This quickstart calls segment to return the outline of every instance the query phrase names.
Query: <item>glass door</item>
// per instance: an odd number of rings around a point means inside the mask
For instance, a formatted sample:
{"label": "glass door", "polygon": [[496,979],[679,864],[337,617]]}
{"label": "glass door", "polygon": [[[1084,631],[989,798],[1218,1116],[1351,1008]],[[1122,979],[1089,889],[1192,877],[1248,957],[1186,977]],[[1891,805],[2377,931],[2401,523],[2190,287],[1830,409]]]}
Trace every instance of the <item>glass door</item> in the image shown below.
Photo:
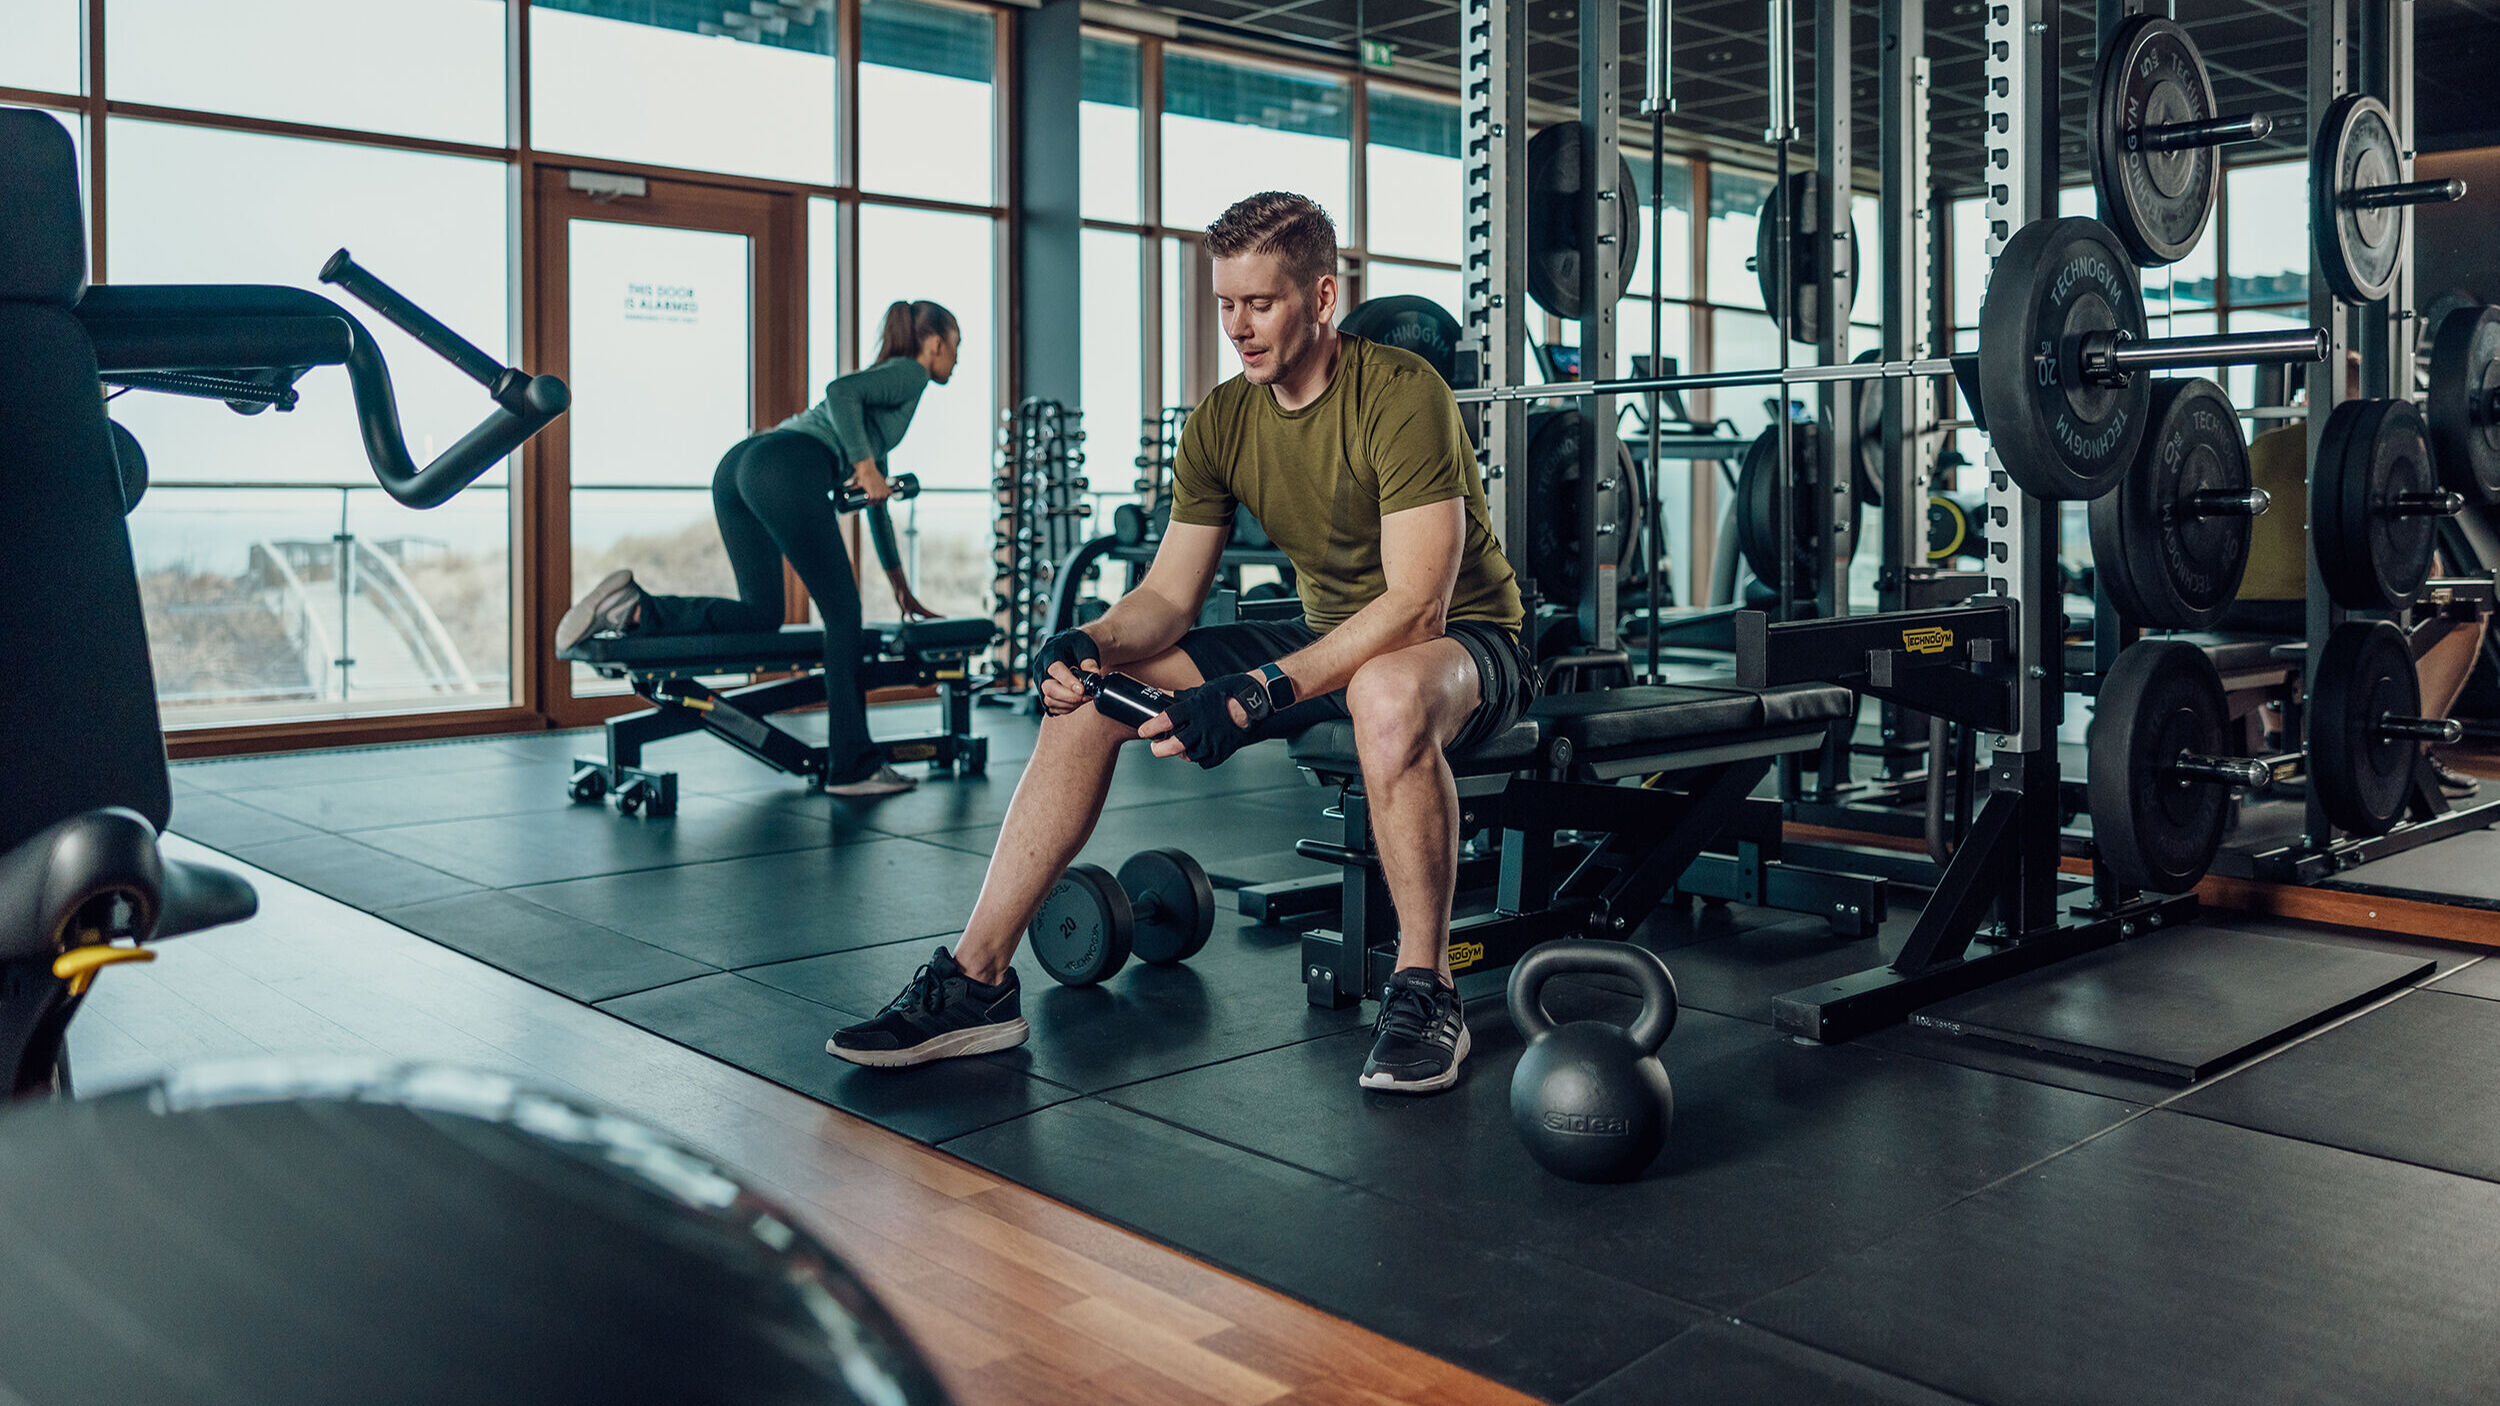
{"label": "glass door", "polygon": [[542,709],[560,726],[594,721],[626,706],[623,686],[553,659],[550,640],[556,617],[604,574],[623,566],[654,594],[736,595],[713,516],[709,487],[715,464],[732,444],[800,407],[793,347],[804,346],[805,300],[792,285],[804,279],[785,197],[651,180],[579,180],[573,171],[541,171],[537,205],[540,232],[543,361],[564,375],[574,406],[549,434],[538,502],[548,529],[535,618]]}

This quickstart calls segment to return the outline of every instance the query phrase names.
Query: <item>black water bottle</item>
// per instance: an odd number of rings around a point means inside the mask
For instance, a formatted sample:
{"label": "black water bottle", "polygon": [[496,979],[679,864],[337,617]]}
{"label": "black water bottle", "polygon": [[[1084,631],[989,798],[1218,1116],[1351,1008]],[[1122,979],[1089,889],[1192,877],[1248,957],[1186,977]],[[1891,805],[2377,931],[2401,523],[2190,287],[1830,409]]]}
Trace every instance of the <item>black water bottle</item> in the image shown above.
{"label": "black water bottle", "polygon": [[1173,695],[1119,672],[1097,673],[1080,673],[1083,693],[1106,715],[1133,727],[1139,726],[1168,710]]}

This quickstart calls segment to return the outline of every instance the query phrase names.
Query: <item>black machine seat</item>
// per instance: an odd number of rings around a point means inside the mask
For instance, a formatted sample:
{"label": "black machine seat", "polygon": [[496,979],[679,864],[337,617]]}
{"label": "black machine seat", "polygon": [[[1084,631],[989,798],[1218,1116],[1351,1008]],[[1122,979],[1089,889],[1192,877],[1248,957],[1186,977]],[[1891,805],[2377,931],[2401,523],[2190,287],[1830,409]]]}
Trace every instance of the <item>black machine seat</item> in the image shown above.
{"label": "black machine seat", "polygon": [[[699,666],[701,672],[722,673],[801,668],[822,660],[823,632],[817,627],[791,626],[776,631],[684,635],[592,636],[560,656],[614,676],[636,671],[680,670]],[[863,627],[863,657],[869,659],[963,657],[986,647],[996,637],[997,626],[985,617],[896,623],[876,622]]]}
{"label": "black machine seat", "polygon": [[[1573,756],[1703,745],[1771,731],[1783,734],[1848,716],[1855,696],[1845,688],[1821,683],[1754,690],[1725,685],[1672,684],[1555,695],[1538,700],[1510,731],[1450,757],[1455,773],[1471,776],[1518,770],[1534,765],[1556,739],[1567,741]],[[1359,772],[1351,722],[1331,719],[1306,729],[1290,740],[1289,750],[1296,764],[1321,775]]]}

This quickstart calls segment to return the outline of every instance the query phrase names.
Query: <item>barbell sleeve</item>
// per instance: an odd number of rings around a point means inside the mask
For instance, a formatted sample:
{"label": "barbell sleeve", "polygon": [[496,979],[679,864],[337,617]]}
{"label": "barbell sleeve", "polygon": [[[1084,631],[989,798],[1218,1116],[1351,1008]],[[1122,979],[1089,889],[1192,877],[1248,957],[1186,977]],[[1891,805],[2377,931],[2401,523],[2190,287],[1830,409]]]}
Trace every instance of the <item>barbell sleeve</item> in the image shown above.
{"label": "barbell sleeve", "polygon": [[2105,352],[2087,342],[2084,359],[2087,372],[2097,370],[2095,359],[2104,359],[2109,370],[2122,373],[2216,365],[2245,365],[2323,361],[2328,352],[2328,338],[2322,330],[2303,329],[2123,341],[2109,334]]}
{"label": "barbell sleeve", "polygon": [[2464,199],[2468,186],[2462,178],[2445,178],[2362,188],[2346,192],[2338,202],[2347,208],[2360,209],[2387,208],[2432,203],[2451,203]]}
{"label": "barbell sleeve", "polygon": [[2161,152],[2200,147],[2208,147],[2263,139],[2272,132],[2274,124],[2270,114],[2258,112],[2235,117],[2220,117],[2199,122],[2159,125],[2141,129],[2130,135],[2129,149]]}
{"label": "barbell sleeve", "polygon": [[2464,735],[2464,726],[2455,719],[2426,719],[2391,715],[2379,719],[2376,730],[2382,738],[2422,740],[2445,744],[2460,741]]}
{"label": "barbell sleeve", "polygon": [[2451,489],[2397,494],[2387,502],[2384,511],[2390,515],[2400,517],[2436,517],[2453,516],[2462,510],[2465,499]]}
{"label": "barbell sleeve", "polygon": [[2271,505],[2271,495],[2261,489],[2252,488],[2239,492],[2212,489],[2199,491],[2191,497],[2188,510],[2194,516],[2242,516],[2253,517],[2264,514]]}
{"label": "barbell sleeve", "polygon": [[2166,774],[2177,780],[2217,782],[2242,790],[2258,790],[2268,786],[2272,777],[2272,768],[2266,763],[2257,759],[2183,753],[2164,768]]}
{"label": "barbell sleeve", "polygon": [[1645,17],[1644,88],[1640,112],[1644,115],[1672,112],[1675,108],[1672,83],[1672,48],[1673,0],[1649,0]]}

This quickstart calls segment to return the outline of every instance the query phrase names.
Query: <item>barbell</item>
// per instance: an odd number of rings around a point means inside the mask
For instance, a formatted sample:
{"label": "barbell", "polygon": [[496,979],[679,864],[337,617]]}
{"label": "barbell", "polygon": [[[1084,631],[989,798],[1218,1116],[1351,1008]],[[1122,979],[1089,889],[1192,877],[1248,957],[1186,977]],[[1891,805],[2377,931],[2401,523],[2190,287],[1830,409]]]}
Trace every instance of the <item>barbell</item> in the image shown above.
{"label": "barbell", "polygon": [[1467,389],[1455,393],[1460,402],[1481,403],[1746,386],[1793,386],[1955,374],[2015,484],[2036,498],[2089,501],[2110,490],[2133,460],[2148,424],[2152,385],[2142,373],[2171,368],[2317,361],[2326,357],[2327,337],[2315,328],[2194,337],[2148,338],[2137,269],[2116,234],[2094,219],[2072,217],[2034,222],[2016,233],[2001,252],[1982,307],[1979,352],[1953,356]]}

